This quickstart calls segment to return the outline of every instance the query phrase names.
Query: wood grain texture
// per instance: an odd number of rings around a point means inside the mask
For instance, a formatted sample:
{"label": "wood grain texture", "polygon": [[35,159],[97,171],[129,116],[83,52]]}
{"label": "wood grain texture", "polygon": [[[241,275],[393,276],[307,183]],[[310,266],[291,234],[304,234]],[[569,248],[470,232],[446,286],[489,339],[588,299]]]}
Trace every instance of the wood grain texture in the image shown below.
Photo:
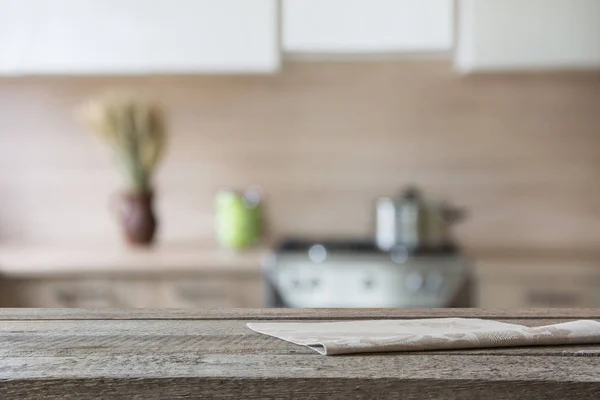
{"label": "wood grain texture", "polygon": [[373,200],[380,195],[393,194],[403,185],[415,182],[434,195],[447,197],[470,210],[471,219],[458,228],[458,235],[469,248],[594,250],[600,247],[600,182],[597,178],[600,161],[600,73],[528,74],[458,77],[447,62],[288,63],[280,74],[269,76],[187,76],[83,78],[25,78],[0,80],[0,235],[4,241],[70,246],[120,242],[118,231],[107,210],[108,197],[122,182],[108,155],[74,117],[74,108],[84,99],[112,88],[126,88],[160,99],[169,113],[171,138],[169,152],[157,178],[158,193],[157,206],[161,221],[159,239],[164,243],[212,241],[214,192],[221,186],[242,187],[255,183],[264,187],[269,230],[272,235],[363,236],[371,233]]}
{"label": "wood grain texture", "polygon": [[44,309],[40,308],[18,309],[5,308],[0,310],[0,320],[130,320],[134,319],[149,320],[188,320],[213,320],[272,320],[282,319],[305,320],[334,320],[371,319],[414,319],[419,318],[470,317],[501,319],[583,319],[587,318],[600,319],[600,308],[581,308],[571,309],[565,308],[547,309],[499,309],[447,308],[429,309],[415,308],[403,309],[399,308],[379,309],[337,309],[333,308],[307,309],[237,309],[233,308],[223,309],[173,309],[169,310],[159,309],[141,309],[129,310],[107,309]]}
{"label": "wood grain texture", "polygon": [[241,398],[250,400],[271,399],[344,400],[350,399],[365,400],[405,399],[410,400],[424,399],[435,400],[469,400],[494,398],[500,400],[545,399],[569,399],[596,400],[598,396],[598,384],[583,382],[535,382],[512,381],[483,383],[475,380],[450,381],[441,379],[437,380],[413,380],[399,381],[395,379],[381,379],[358,382],[354,379],[335,378],[327,379],[327,387],[318,386],[324,383],[302,378],[292,378],[288,379],[272,378],[245,380],[213,377],[204,379],[192,378],[154,378],[126,381],[108,378],[97,380],[47,380],[41,379],[23,384],[19,382],[9,382],[0,388],[0,392],[15,399],[35,399],[38,395],[45,399],[79,399],[83,398],[98,399],[237,399]]}
{"label": "wood grain texture", "polygon": [[80,310],[3,310],[0,315],[0,397],[8,399],[65,398],[166,399],[185,398],[236,399],[349,399],[472,399],[487,398],[510,399],[596,399],[600,389],[600,357],[580,357],[575,355],[580,350],[593,350],[593,346],[573,346],[402,353],[387,353],[333,357],[320,356],[305,348],[251,331],[244,326],[247,320],[331,319],[368,318],[405,318],[449,316],[490,317],[534,326],[566,318],[600,318],[599,310],[519,310],[507,311],[479,310],[308,310],[138,311],[116,310],[97,313]]}

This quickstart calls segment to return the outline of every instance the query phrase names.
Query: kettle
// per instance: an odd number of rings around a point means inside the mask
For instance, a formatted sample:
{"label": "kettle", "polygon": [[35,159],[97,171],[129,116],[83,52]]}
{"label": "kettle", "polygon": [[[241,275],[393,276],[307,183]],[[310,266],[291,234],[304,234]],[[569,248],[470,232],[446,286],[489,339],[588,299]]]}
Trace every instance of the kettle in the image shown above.
{"label": "kettle", "polygon": [[453,207],[441,200],[426,199],[416,187],[408,187],[399,198],[382,197],[377,200],[376,207],[376,244],[382,251],[389,251],[398,246],[402,246],[408,250],[441,250],[452,246],[452,240],[450,234],[450,229],[453,224],[464,218],[465,214],[463,210]]}

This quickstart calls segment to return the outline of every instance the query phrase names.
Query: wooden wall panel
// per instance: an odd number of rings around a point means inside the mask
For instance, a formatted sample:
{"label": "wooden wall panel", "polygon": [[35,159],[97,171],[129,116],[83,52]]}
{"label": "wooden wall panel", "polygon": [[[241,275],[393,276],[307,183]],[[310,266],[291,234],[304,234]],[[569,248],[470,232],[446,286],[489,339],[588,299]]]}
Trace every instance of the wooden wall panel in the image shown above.
{"label": "wooden wall panel", "polygon": [[279,76],[192,76],[81,78],[38,77],[0,80],[0,240],[63,245],[110,243],[120,240],[106,207],[109,195],[120,187],[120,177],[103,147],[77,122],[73,109],[84,99],[112,88],[131,89],[158,98],[169,112],[171,139],[169,152],[157,178],[161,224],[160,239],[167,242],[206,242],[212,240],[212,199],[220,186],[242,187],[256,183],[265,189],[270,235],[363,236],[372,232],[372,203],[378,195],[391,194],[412,181],[469,209],[471,219],[456,230],[469,248],[578,250],[600,248],[600,73],[552,73],[458,77],[447,63],[437,62],[370,62],[362,63],[290,63]]}

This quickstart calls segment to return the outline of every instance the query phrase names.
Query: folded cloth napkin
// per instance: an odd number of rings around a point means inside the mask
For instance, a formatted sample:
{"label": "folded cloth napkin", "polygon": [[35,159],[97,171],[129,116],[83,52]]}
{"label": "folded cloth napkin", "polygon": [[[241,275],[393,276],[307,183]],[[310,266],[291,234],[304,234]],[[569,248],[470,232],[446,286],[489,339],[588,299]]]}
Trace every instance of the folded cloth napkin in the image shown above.
{"label": "folded cloth napkin", "polygon": [[327,355],[374,352],[407,351],[503,347],[541,345],[584,344],[600,343],[600,322],[592,320],[582,320],[537,327],[528,327],[489,320],[457,318],[439,318],[433,319],[398,320],[375,320],[336,322],[318,322],[248,323],[248,327],[256,332],[276,337],[295,344],[306,346],[322,354]]}

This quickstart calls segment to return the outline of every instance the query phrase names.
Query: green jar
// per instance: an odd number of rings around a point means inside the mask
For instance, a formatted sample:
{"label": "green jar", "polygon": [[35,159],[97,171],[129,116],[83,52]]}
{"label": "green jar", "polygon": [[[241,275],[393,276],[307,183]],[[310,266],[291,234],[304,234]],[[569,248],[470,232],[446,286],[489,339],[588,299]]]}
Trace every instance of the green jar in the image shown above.
{"label": "green jar", "polygon": [[248,248],[258,243],[261,235],[262,225],[262,215],[261,194],[259,189],[255,188],[251,188],[242,193],[231,190],[222,190],[217,193],[215,203],[216,238],[219,245],[223,247],[236,250]]}

